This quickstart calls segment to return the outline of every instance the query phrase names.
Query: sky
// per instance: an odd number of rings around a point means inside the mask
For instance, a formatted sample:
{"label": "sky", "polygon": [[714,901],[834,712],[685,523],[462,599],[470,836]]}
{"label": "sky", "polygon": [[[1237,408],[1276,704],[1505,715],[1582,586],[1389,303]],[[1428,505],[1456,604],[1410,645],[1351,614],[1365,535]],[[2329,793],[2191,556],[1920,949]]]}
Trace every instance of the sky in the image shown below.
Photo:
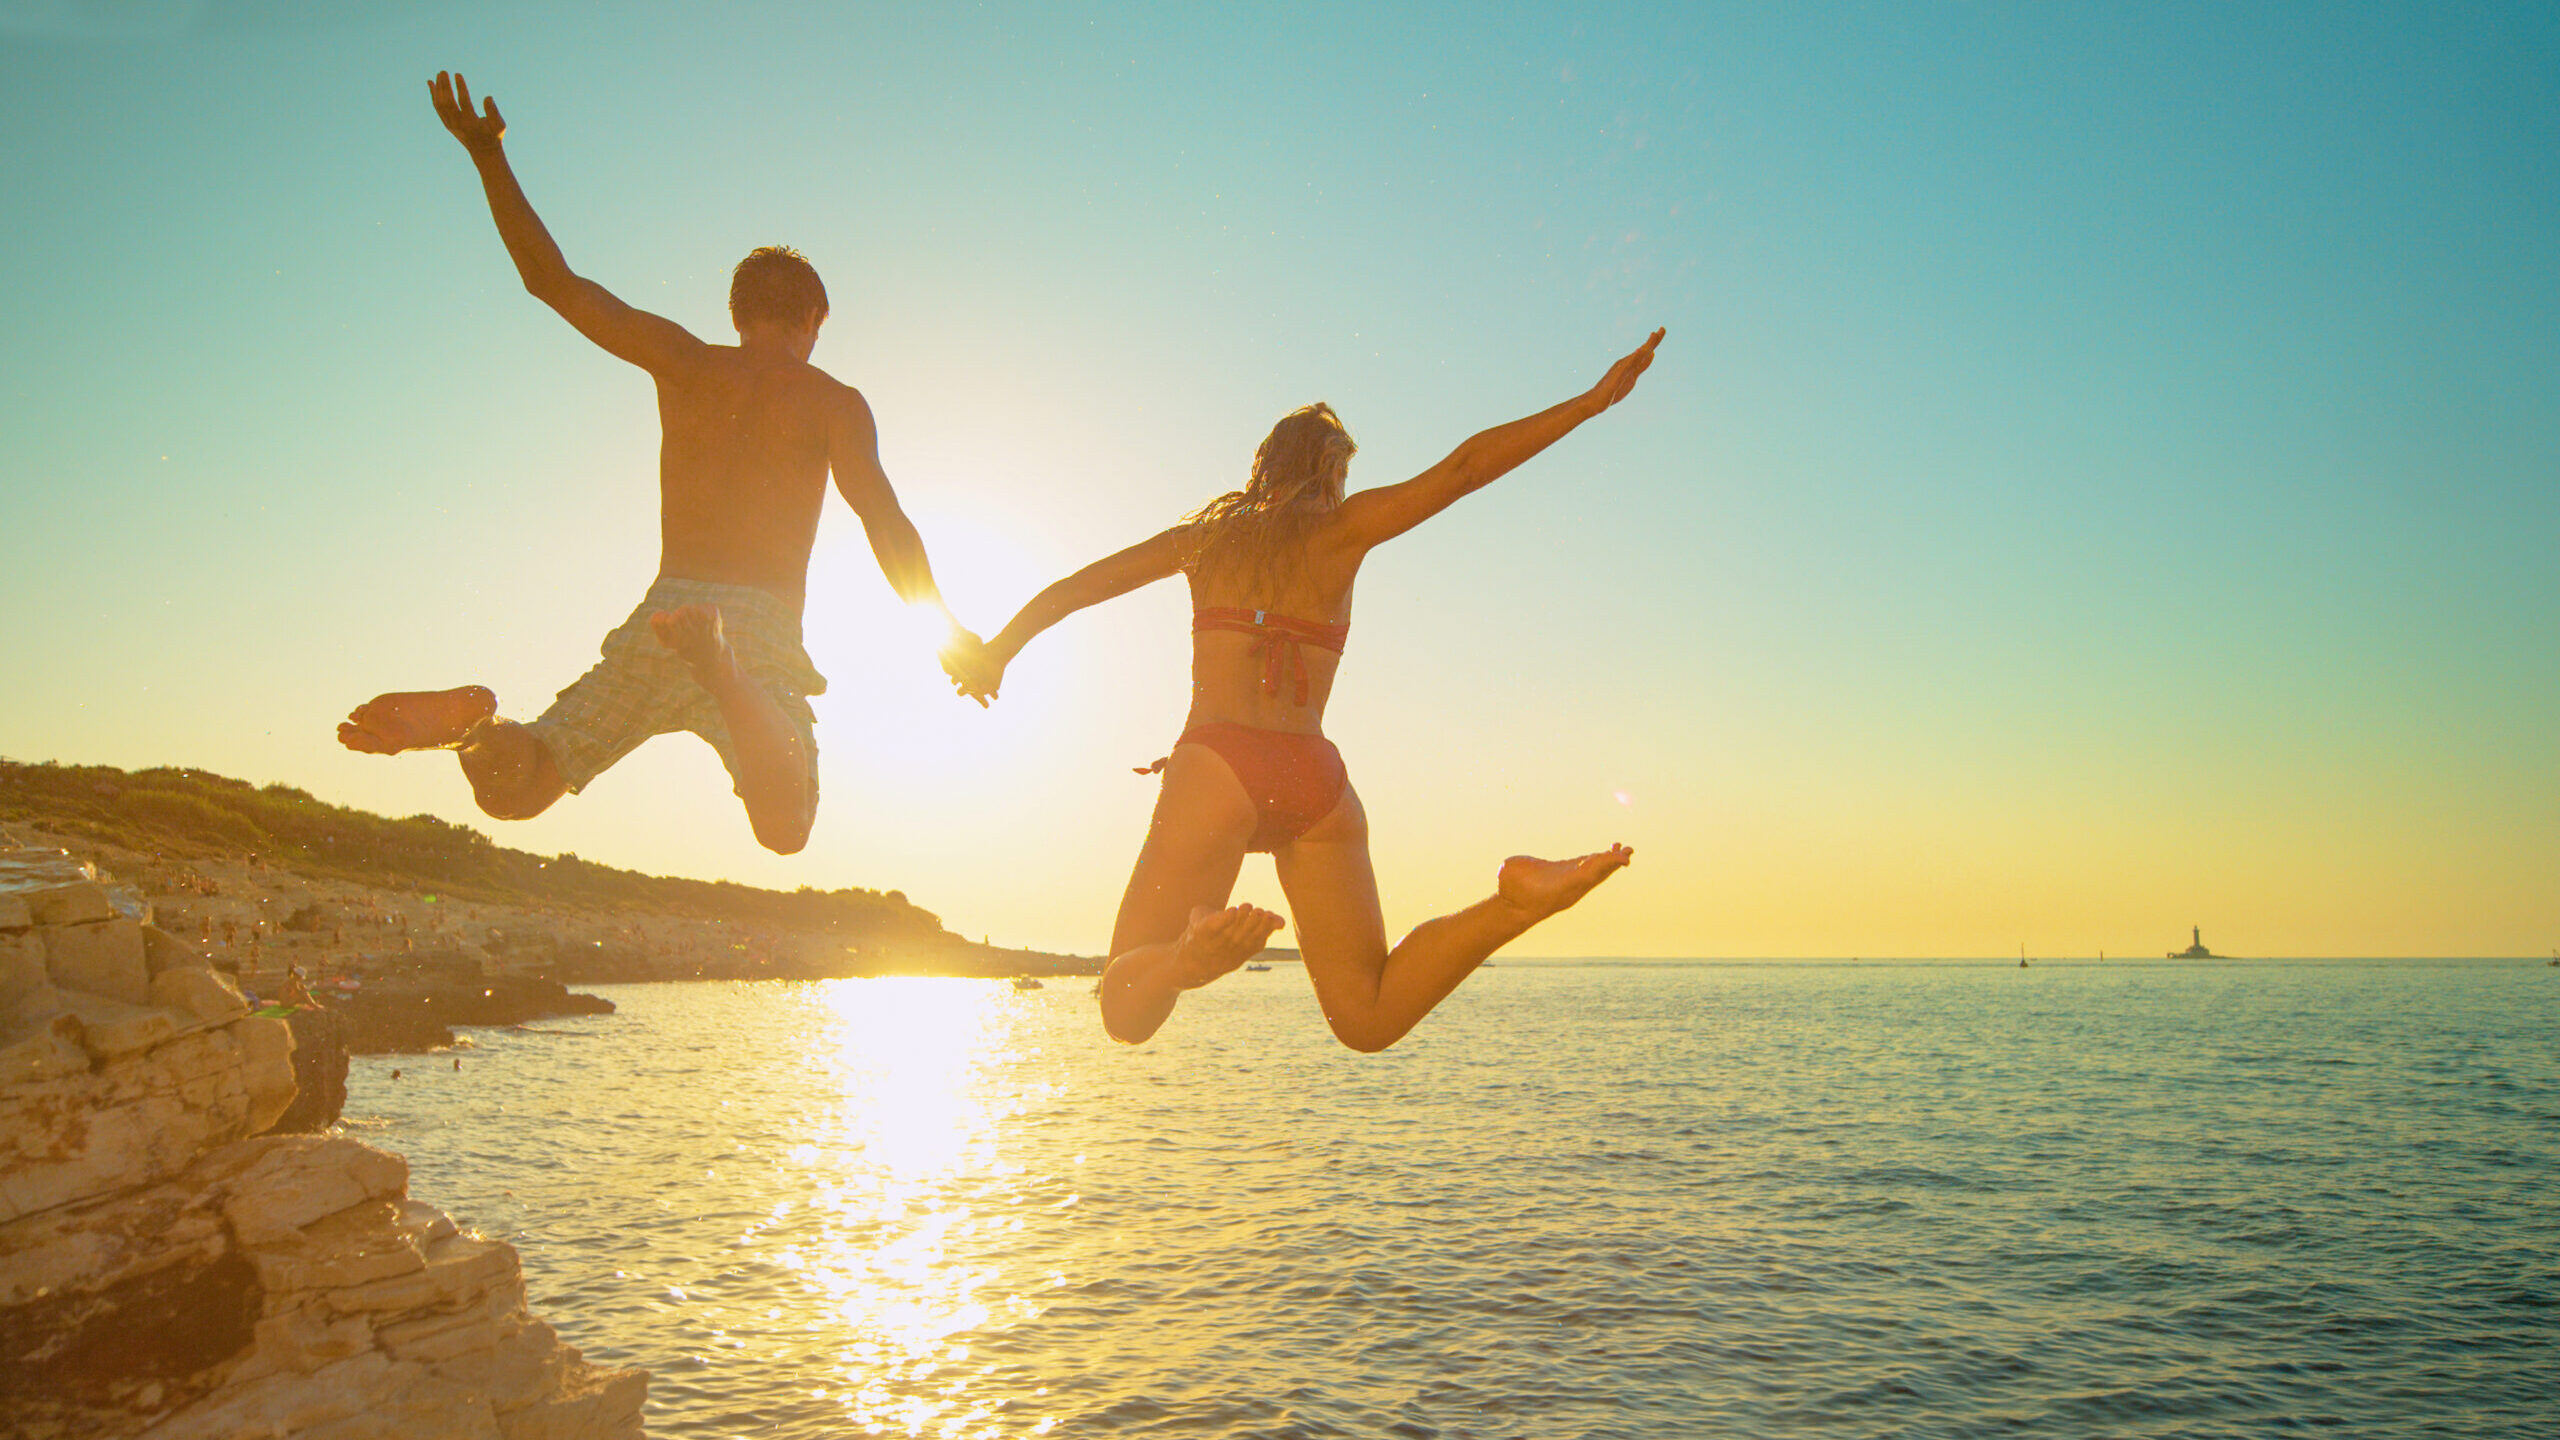
{"label": "sky", "polygon": [[[1368,562],[1328,723],[1367,807],[1390,932],[1481,898],[1501,857],[1634,846],[1634,867],[1512,948],[1557,956],[2156,956],[2189,938],[2238,955],[2533,955],[2560,944],[2560,17],[2539,5],[1345,6],[699,6],[0,0],[0,607],[0,757],[200,767],[390,814],[435,813],[536,852],[764,885],[897,888],[973,938],[1096,953],[1136,850],[1187,692],[1185,596],[1164,584],[1071,619],[1025,652],[992,711],[955,700],[838,501],[821,526],[808,597],[825,793],[806,852],[759,851],[708,747],[669,736],[530,823],[482,820],[448,758],[344,753],[334,723],[375,692],[486,682],[523,719],[582,671],[654,573],[654,411],[646,376],[590,347],[521,289],[423,82],[449,68],[501,103],[517,175],[578,271],[717,342],[729,266],[758,243],[802,248],[834,300],[813,360],[872,402],[889,473],[962,620],[989,633],[1041,585],[1236,486],[1273,419],[1328,399],[1360,440],[1353,487],[1406,478],[1471,434],[1576,394],[1657,324],[1670,336],[1631,400]],[[1250,860],[1238,899],[1278,904],[1267,861]]]}

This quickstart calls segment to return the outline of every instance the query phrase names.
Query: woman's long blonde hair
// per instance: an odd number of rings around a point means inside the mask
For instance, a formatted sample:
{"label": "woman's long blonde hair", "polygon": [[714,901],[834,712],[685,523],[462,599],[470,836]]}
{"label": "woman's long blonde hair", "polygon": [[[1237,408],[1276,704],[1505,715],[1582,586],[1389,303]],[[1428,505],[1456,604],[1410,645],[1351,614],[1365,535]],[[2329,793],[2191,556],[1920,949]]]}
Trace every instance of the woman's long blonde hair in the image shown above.
{"label": "woman's long blonde hair", "polygon": [[1327,403],[1316,402],[1284,415],[1257,449],[1247,486],[1216,498],[1187,518],[1186,571],[1238,573],[1269,584],[1293,574],[1307,535],[1319,520],[1341,502],[1347,465],[1358,446]]}

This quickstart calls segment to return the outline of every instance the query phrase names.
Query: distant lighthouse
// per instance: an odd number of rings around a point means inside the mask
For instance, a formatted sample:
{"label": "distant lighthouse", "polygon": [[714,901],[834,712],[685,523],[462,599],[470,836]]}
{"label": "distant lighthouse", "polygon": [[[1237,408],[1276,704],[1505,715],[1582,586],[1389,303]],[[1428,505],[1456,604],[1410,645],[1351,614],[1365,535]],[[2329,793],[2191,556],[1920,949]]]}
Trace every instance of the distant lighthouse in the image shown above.
{"label": "distant lighthouse", "polygon": [[2170,952],[2168,958],[2191,959],[2201,959],[2218,958],[2201,941],[2200,926],[2191,927],[2192,945],[2182,952]]}

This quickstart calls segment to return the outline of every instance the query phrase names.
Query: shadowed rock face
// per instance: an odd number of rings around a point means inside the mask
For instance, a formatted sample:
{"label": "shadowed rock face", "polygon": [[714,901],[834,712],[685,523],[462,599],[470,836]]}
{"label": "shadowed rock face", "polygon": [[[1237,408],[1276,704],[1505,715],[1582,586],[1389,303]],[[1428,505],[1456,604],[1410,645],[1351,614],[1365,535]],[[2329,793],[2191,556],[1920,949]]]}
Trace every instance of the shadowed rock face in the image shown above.
{"label": "shadowed rock face", "polygon": [[331,1002],[348,1019],[348,1049],[363,1054],[424,1052],[454,1043],[453,1026],[501,1026],[572,1015],[613,1013],[613,1003],[599,996],[570,992],[561,981],[541,977],[481,975],[476,965],[449,978],[407,980],[373,984],[360,993]]}
{"label": "shadowed rock face", "polygon": [[[68,855],[0,843],[0,1414],[11,1437],[233,1440],[238,1436],[474,1437],[478,1440],[620,1440],[638,1436],[646,1373],[597,1371],[528,1311],[513,1248],[461,1233],[443,1213],[406,1197],[406,1162],[342,1137],[268,1132],[296,1124],[298,1038],[284,1020],[251,1016],[238,990],[189,947],[149,925],[149,912]],[[326,1127],[337,1101],[321,1096],[298,1123]],[[330,1065],[304,1055],[301,1073],[329,1078]],[[336,1047],[334,1081],[343,1087],[344,1045]]]}
{"label": "shadowed rock face", "polygon": [[248,1349],[265,1299],[254,1268],[241,1254],[228,1251],[208,1261],[194,1259],[120,1281],[94,1292],[58,1293],[0,1312],[0,1401],[17,1414],[25,1407],[53,1410],[66,1417],[86,1412],[124,1410],[157,1386],[159,1403],[170,1404],[209,1392],[205,1379],[220,1363]]}
{"label": "shadowed rock face", "polygon": [[295,1040],[293,1059],[297,1089],[292,1103],[268,1133],[291,1134],[322,1132],[336,1122],[345,1104],[350,1052],[346,1020],[333,1009],[305,1008],[286,1018]]}

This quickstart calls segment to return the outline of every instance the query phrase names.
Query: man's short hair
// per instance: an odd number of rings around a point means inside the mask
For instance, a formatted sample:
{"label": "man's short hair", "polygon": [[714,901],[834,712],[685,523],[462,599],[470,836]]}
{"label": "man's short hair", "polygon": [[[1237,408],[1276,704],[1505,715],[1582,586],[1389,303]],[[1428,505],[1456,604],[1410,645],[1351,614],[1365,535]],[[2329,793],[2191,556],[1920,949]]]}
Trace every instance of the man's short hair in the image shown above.
{"label": "man's short hair", "polygon": [[799,325],[813,309],[823,317],[829,308],[824,286],[811,263],[799,252],[787,246],[763,246],[752,251],[734,268],[729,303],[733,325],[743,329],[751,320],[766,320],[788,325]]}

